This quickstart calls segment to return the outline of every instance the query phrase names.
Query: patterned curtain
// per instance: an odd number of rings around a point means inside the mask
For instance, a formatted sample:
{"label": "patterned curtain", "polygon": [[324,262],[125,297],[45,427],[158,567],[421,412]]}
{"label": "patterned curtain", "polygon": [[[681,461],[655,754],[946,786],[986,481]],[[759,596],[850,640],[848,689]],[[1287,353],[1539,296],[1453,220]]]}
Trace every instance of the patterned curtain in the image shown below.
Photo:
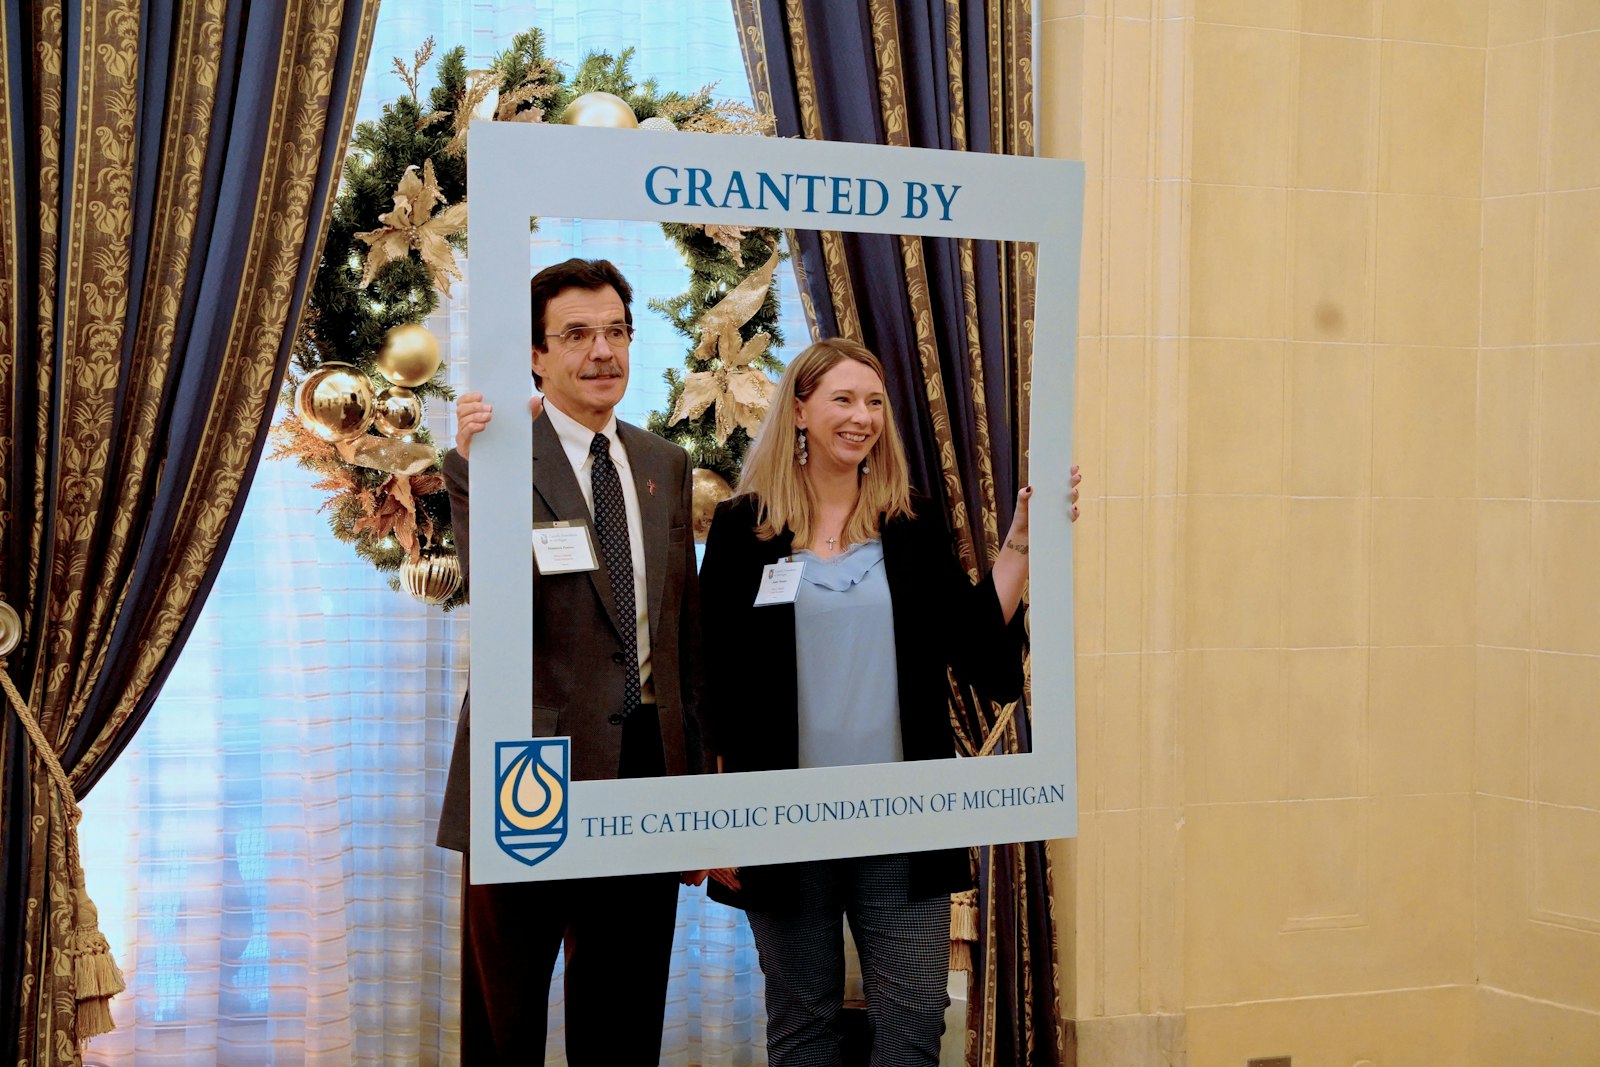
{"label": "patterned curtain", "polygon": [[[859,339],[885,359],[916,485],[943,500],[961,558],[974,577],[994,559],[1027,469],[1027,404],[1032,354],[1034,255],[1033,246],[887,235],[801,232],[794,235],[814,330]],[[747,67],[757,104],[776,119],[777,135],[937,149],[1032,155],[1031,5],[1024,0],[734,0]],[[966,1059],[970,1065],[1064,1063],[1048,860],[1042,842],[977,850],[980,944],[974,953]],[[965,751],[1025,751],[1030,743],[1026,710],[1001,714],[953,688],[952,715]]]}
{"label": "patterned curtain", "polygon": [[[35,0],[2,8],[0,129],[0,596],[21,615],[21,643],[6,666],[49,753],[37,752],[11,708],[0,714],[0,1029],[8,1062],[29,1065],[79,1063],[78,977],[66,948],[82,937],[74,891],[75,805],[129,742],[172,668],[233,532],[285,369],[366,63],[375,1],[283,0],[271,3]],[[73,796],[62,796],[45,765],[53,754]]]}

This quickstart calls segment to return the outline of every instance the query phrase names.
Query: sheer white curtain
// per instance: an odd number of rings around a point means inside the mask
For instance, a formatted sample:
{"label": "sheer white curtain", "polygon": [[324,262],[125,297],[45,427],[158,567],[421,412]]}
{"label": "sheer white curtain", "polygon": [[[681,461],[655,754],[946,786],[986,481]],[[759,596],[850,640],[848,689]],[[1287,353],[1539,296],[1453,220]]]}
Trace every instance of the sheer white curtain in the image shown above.
{"label": "sheer white curtain", "polygon": [[458,679],[454,635],[460,623],[397,594],[328,535],[303,472],[289,464],[263,463],[220,579],[175,672],[143,730],[86,803],[84,860],[110,938],[129,979],[129,990],[113,1003],[119,1029],[90,1045],[89,1061],[146,1065],[365,1064],[433,1063],[455,1020],[459,861],[430,844]]}
{"label": "sheer white curtain", "polygon": [[[457,1063],[459,1016],[459,857],[431,844],[465,673],[468,608],[447,615],[398,593],[329,533],[308,475],[292,464],[263,460],[217,585],[171,679],[142,731],[85,803],[83,850],[89,885],[130,986],[113,1004],[119,1029],[90,1043],[86,1063],[148,1067]],[[687,91],[717,81],[720,96],[749,96],[727,4],[652,0],[488,5],[470,0],[384,0],[361,106],[367,118],[401,88],[386,68],[432,34],[441,49],[466,44],[471,65],[480,65],[529,25],[546,30],[550,55],[574,62],[588,51],[636,47],[635,76]],[[663,1058],[671,1064],[765,1064],[764,1008],[754,950],[741,915],[712,903],[696,888],[681,897]],[[688,275],[654,225],[552,222],[533,237],[534,267],[574,254],[613,258],[635,284],[639,331],[624,419],[638,422],[665,404],[661,370],[682,365],[684,343],[645,303],[682,290]],[[442,341],[453,384],[464,386],[470,374],[465,327],[471,280],[429,323]],[[785,274],[789,353],[806,343],[806,330],[791,278]],[[559,979],[553,985],[549,1063],[563,1063]],[[435,404],[429,424],[441,442],[453,436],[453,411]]]}

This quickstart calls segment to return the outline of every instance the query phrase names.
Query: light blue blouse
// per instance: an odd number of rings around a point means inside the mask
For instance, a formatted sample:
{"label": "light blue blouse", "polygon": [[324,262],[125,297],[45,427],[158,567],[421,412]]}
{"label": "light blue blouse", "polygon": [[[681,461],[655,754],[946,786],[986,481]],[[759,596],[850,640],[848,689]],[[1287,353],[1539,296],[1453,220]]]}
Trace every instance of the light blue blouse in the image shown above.
{"label": "light blue blouse", "polygon": [[896,762],[903,760],[891,595],[884,566],[881,540],[859,543],[827,561],[805,550],[790,557],[805,564],[795,606],[800,768]]}

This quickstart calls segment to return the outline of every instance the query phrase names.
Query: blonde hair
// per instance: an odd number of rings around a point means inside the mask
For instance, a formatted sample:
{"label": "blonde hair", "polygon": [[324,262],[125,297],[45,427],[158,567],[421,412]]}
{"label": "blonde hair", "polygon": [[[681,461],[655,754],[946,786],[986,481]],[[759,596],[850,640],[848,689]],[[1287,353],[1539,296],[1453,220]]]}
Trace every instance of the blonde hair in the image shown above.
{"label": "blonde hair", "polygon": [[[757,505],[757,537],[770,540],[786,529],[792,532],[796,545],[810,544],[818,501],[796,455],[795,407],[813,393],[826,373],[847,359],[862,363],[885,382],[886,378],[882,361],[861,343],[838,337],[815,342],[794,358],[778,383],[767,414],[743,464],[737,492],[753,494]],[[884,401],[884,429],[867,457],[868,473],[860,475],[857,500],[840,536],[846,545],[877,538],[882,520],[912,515],[907,459],[887,397]]]}

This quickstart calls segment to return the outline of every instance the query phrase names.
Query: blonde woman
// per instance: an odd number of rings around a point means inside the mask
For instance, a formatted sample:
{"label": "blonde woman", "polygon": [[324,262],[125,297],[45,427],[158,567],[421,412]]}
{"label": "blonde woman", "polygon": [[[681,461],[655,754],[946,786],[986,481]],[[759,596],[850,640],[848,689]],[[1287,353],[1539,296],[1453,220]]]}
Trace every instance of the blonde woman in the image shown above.
{"label": "blonde woman", "polygon": [[[794,359],[779,383],[767,418],[747,457],[737,496],[718,507],[708,538],[700,579],[706,649],[738,647],[709,673],[703,707],[725,770],[738,771],[866,764],[954,757],[945,668],[989,698],[1012,701],[1022,689],[1020,601],[1027,575],[1029,487],[1019,492],[1015,516],[992,572],[974,587],[959,564],[940,510],[911,493],[905,455],[889,406],[881,360],[859,343],[835,338],[813,344]],[[971,887],[965,848],[937,851],[715,871],[713,894],[747,909],[766,980],[769,1058],[773,1067],[840,1062],[835,1022],[843,994],[842,916],[848,919],[858,948],[873,1029],[875,1065],[937,1064],[947,997],[949,893]],[[763,570],[787,558],[803,565],[794,601],[756,606]]]}

